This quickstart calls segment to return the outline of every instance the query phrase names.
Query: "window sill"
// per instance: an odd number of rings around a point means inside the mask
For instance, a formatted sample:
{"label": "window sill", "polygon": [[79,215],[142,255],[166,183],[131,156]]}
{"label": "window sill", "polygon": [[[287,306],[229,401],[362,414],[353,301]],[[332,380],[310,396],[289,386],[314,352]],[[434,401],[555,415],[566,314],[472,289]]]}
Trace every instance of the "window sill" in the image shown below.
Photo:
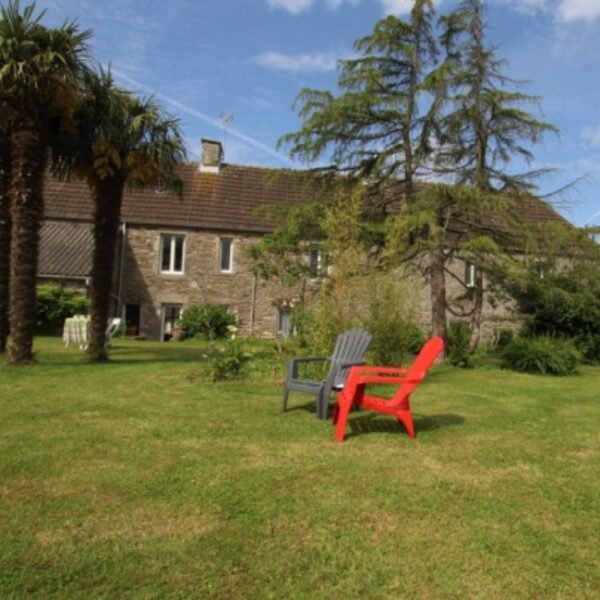
{"label": "window sill", "polygon": [[162,271],[158,273],[161,277],[170,278],[180,278],[184,276],[186,274],[183,272],[166,272]]}

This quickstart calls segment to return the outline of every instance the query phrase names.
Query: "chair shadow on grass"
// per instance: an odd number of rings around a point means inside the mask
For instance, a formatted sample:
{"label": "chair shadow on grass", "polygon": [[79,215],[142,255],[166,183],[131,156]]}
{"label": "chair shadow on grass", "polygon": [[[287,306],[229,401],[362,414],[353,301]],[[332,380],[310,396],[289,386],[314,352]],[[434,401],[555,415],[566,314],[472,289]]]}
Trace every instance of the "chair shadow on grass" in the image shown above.
{"label": "chair shadow on grass", "polygon": [[[354,408],[348,421],[348,427],[347,438],[370,433],[390,433],[396,435],[400,434],[407,435],[405,428],[389,415],[381,415],[370,411]],[[419,432],[432,431],[455,425],[460,425],[465,422],[465,418],[459,415],[450,413],[427,415],[412,413],[416,432],[418,437]],[[293,404],[287,408],[287,412],[304,411],[316,415],[316,404],[313,400],[300,404]],[[328,416],[330,423],[333,413],[333,405],[330,405]]]}
{"label": "chair shadow on grass", "polygon": [[[346,439],[357,436],[372,433],[388,433],[396,435],[408,435],[405,428],[392,416],[388,415],[382,415],[372,412],[353,412],[351,418],[348,419],[348,431],[346,435]],[[427,431],[432,431],[455,425],[460,425],[465,422],[465,418],[459,415],[448,413],[443,414],[425,415],[417,414],[413,413],[413,418],[415,430],[418,438],[419,433]]]}
{"label": "chair shadow on grass", "polygon": [[[316,413],[316,403],[314,399],[308,402],[302,403],[298,403],[294,404],[294,400],[292,397],[291,401],[286,410],[286,412],[305,411],[313,414],[314,416]],[[330,406],[329,415],[330,417],[332,413]]]}

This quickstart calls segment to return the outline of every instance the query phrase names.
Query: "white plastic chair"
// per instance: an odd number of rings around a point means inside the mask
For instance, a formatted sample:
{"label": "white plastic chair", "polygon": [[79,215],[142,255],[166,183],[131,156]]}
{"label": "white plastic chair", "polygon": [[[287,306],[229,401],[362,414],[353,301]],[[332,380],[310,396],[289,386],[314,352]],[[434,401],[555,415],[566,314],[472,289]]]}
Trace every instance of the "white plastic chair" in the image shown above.
{"label": "white plastic chair", "polygon": [[105,335],[106,337],[106,347],[109,348],[111,347],[112,339],[115,334],[121,326],[122,318],[114,318],[110,320],[110,321],[107,327]]}

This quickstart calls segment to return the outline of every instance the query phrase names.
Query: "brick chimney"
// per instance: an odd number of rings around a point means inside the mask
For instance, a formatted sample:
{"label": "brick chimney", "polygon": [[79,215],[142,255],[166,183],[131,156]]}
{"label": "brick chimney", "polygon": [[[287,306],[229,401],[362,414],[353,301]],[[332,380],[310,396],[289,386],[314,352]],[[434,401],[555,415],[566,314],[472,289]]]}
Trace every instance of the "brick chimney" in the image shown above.
{"label": "brick chimney", "polygon": [[223,159],[223,149],[221,143],[217,141],[206,139],[201,139],[201,145],[202,153],[201,151],[200,171],[210,173],[218,173]]}

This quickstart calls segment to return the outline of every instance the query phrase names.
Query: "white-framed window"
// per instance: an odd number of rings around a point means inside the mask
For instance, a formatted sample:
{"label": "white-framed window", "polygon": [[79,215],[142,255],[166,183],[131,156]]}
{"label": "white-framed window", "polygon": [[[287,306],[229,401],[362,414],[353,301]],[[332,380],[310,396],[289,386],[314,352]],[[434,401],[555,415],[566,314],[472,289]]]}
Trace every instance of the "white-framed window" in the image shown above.
{"label": "white-framed window", "polygon": [[289,310],[281,309],[278,312],[278,332],[280,336],[285,337],[289,337],[292,333],[293,328],[291,320],[291,313]]}
{"label": "white-framed window", "polygon": [[474,264],[470,262],[465,262],[465,286],[468,288],[474,288],[476,284],[476,268]]}
{"label": "white-framed window", "polygon": [[219,268],[220,272],[225,273],[233,273],[233,238],[222,237],[224,238],[220,238],[219,247]]}
{"label": "white-framed window", "polygon": [[539,262],[536,266],[537,271],[539,279],[544,279],[545,277],[545,272],[546,270],[544,264],[540,263]]}
{"label": "white-framed window", "polygon": [[161,273],[168,274],[182,274],[184,271],[184,262],[185,236],[178,234],[161,234],[161,244],[160,267]]}
{"label": "white-framed window", "polygon": [[309,273],[312,278],[316,278],[320,276],[322,272],[322,252],[320,248],[311,248],[306,255],[306,260],[309,271]]}

